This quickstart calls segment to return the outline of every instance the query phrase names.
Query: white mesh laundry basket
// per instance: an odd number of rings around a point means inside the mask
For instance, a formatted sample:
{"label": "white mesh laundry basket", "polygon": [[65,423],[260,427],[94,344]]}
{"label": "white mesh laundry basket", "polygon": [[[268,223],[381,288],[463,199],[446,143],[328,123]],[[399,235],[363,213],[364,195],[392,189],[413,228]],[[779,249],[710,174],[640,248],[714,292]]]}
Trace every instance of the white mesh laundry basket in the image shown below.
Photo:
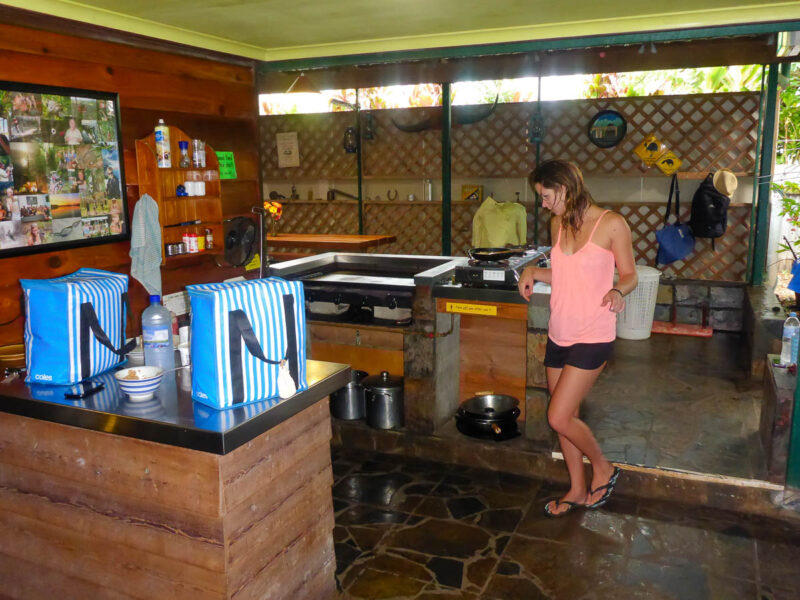
{"label": "white mesh laundry basket", "polygon": [[626,307],[617,317],[617,337],[630,340],[640,340],[650,338],[661,272],[654,268],[641,265],[637,265],[638,285],[626,298]]}

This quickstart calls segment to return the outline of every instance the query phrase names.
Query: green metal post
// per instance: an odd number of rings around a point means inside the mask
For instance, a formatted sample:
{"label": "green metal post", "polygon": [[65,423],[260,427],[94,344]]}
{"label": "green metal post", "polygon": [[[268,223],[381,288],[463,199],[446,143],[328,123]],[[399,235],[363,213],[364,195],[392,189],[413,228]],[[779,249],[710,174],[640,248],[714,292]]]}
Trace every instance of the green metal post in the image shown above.
{"label": "green metal post", "polygon": [[442,240],[442,256],[451,256],[451,138],[451,88],[450,83],[443,83],[442,88],[442,108],[443,112],[442,125]]}
{"label": "green metal post", "polygon": [[[786,480],[788,486],[793,488],[800,489],[800,389],[795,388],[793,413],[792,414],[792,422],[788,452]],[[781,65],[781,76],[785,78],[789,78],[791,67],[791,63],[785,63]]]}
{"label": "green metal post", "polygon": [[363,206],[362,185],[363,181],[362,170],[362,141],[361,122],[359,100],[358,89],[356,89],[355,111],[356,117],[357,163],[357,185],[358,207],[358,232],[360,236],[364,233],[363,218]]}
{"label": "green metal post", "polygon": [[758,185],[760,170],[760,163],[759,159],[760,155],[762,135],[762,128],[765,98],[765,85],[766,67],[762,64],[759,104],[759,110],[756,133],[756,143],[753,186],[751,202],[750,229],[748,239],[748,245],[747,264],[745,274],[747,282],[752,284],[753,278],[753,264],[756,226],[757,218],[758,194]]}
{"label": "green metal post", "polygon": [[786,480],[787,486],[800,489],[800,385],[795,389],[790,438],[788,451]]}
{"label": "green metal post", "polygon": [[764,116],[761,155],[757,158],[760,160],[759,176],[756,182],[758,189],[758,202],[755,239],[755,245],[752,264],[752,279],[753,285],[759,285],[763,283],[766,264],[770,208],[770,189],[774,157],[778,102],[778,82],[779,66],[776,62],[768,66],[766,97],[766,111]]}

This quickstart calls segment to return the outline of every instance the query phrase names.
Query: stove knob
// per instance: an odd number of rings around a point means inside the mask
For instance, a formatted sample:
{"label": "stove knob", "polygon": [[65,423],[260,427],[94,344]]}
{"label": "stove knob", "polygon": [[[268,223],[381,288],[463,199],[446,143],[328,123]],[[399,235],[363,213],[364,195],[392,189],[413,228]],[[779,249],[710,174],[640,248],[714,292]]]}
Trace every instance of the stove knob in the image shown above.
{"label": "stove knob", "polygon": [[342,303],[342,298],[341,294],[338,294],[334,299],[334,303],[337,307],[338,306]]}
{"label": "stove knob", "polygon": [[388,308],[393,309],[397,308],[397,299],[391,296],[387,297],[388,304]]}

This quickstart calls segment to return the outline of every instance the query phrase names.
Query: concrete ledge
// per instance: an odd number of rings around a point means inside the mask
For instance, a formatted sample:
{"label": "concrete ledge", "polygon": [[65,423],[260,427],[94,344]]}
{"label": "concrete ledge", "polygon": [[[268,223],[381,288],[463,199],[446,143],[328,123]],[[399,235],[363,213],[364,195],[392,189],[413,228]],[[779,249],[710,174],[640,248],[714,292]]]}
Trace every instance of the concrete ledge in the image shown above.
{"label": "concrete ledge", "polygon": [[[333,419],[333,445],[345,448],[418,458],[449,464],[506,472],[566,484],[569,479],[560,453],[550,451],[546,444],[529,440],[523,436],[503,442],[471,438],[458,433],[452,421],[435,434],[430,435],[410,433],[404,430],[379,430],[371,428],[361,421],[342,421]],[[676,470],[620,464],[624,472],[616,489],[619,495],[668,501],[800,522],[800,514],[791,509],[783,508],[784,487],[769,482],[703,474]]]}

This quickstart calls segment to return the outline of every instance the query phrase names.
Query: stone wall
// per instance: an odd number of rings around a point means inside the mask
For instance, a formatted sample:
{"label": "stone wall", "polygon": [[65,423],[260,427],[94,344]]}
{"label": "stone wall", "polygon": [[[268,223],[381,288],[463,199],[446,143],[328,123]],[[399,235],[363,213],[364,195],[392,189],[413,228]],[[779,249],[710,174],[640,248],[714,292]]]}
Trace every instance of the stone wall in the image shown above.
{"label": "stone wall", "polygon": [[677,323],[707,325],[718,331],[739,332],[743,331],[744,294],[745,284],[739,284],[693,280],[678,280],[670,281],[662,279],[659,286],[654,320],[670,322],[674,318]]}

